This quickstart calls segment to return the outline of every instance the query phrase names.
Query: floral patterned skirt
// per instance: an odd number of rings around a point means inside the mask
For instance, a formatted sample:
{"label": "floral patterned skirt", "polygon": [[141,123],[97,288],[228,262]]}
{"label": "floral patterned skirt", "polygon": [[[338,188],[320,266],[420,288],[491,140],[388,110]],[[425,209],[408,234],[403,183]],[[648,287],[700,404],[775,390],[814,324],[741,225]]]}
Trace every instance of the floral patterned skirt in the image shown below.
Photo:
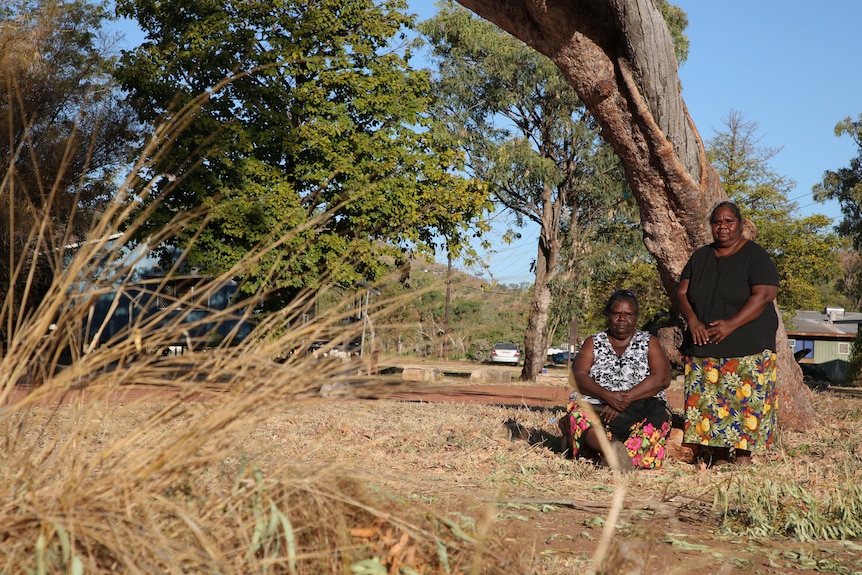
{"label": "floral patterned skirt", "polygon": [[711,358],[687,357],[685,361],[685,409],[684,442],[714,447],[729,448],[751,451],[769,446],[777,423],[775,386],[777,369],[776,354],[772,351],[766,350],[761,353],[747,356],[728,358]]}
{"label": "floral patterned skirt", "polygon": [[[647,469],[660,468],[666,456],[666,441],[670,431],[670,416],[665,402],[655,397],[634,402],[627,410],[621,413],[603,429],[609,440],[622,441],[635,468]],[[564,450],[569,450],[570,457],[575,458],[582,452],[583,446],[582,437],[593,425],[588,416],[586,409],[580,407],[573,395],[568,404],[565,416],[561,419],[560,426],[563,433]],[[603,406],[595,405],[597,414],[601,412]]]}

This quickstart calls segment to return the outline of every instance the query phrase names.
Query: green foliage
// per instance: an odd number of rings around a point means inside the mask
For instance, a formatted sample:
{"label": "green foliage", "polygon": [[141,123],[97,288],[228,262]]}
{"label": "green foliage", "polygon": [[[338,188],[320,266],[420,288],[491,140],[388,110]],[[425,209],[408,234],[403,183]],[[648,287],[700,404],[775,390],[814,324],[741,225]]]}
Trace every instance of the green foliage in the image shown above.
{"label": "green foliage", "polygon": [[[460,8],[442,5],[438,15],[419,26],[432,45],[439,72],[436,84],[438,114],[468,153],[468,169],[476,179],[489,182],[496,199],[522,221],[527,218],[541,225],[560,223],[546,221],[540,206],[554,207],[552,211],[558,214],[561,204],[576,205],[576,194],[603,177],[618,167],[602,145],[595,128],[574,90],[551,61],[495,27]],[[615,189],[622,188],[617,179]]]}
{"label": "green foliage", "polygon": [[[409,277],[404,281],[393,275],[378,286],[382,292],[379,301],[384,302],[384,314],[375,317],[375,347],[387,354],[400,354],[438,357],[441,353],[446,332],[445,318],[447,267],[432,263],[413,262]],[[453,273],[450,283],[450,302],[448,331],[449,351],[451,359],[486,360],[493,345],[500,341],[511,341],[521,345],[523,341],[530,293],[524,286],[512,286],[487,283],[462,273]]]}
{"label": "green foliage", "polygon": [[[855,121],[848,117],[835,126],[835,136],[850,136],[857,145],[858,151],[857,156],[850,159],[848,167],[826,171],[821,182],[814,186],[814,198],[820,201],[829,199],[838,200],[843,216],[836,229],[844,237],[849,239],[857,250],[862,246],[862,218],[860,208],[862,204],[862,115]],[[862,282],[860,278],[862,267],[858,251],[848,250],[839,253],[843,273],[837,279],[837,291],[847,298],[849,309],[859,310],[862,305]]]}
{"label": "green foliage", "polygon": [[831,199],[839,201],[844,218],[839,224],[837,229],[842,235],[852,239],[854,247],[858,250],[862,247],[862,113],[855,121],[848,117],[837,124],[835,128],[836,136],[850,136],[856,144],[858,149],[857,156],[850,159],[849,166],[834,171],[830,170],[825,172],[822,182],[814,187],[814,198],[820,201]]}
{"label": "green foliage", "polygon": [[845,244],[831,230],[831,220],[825,216],[816,214],[808,217],[797,218],[786,212],[775,211],[749,215],[759,229],[758,241],[769,249],[781,276],[782,284],[778,301],[782,310],[820,309],[835,302],[833,286],[835,280],[840,273],[837,252]]}
{"label": "green foliage", "polygon": [[857,310],[862,309],[862,256],[857,251],[850,249],[845,249],[838,252],[839,263],[842,272],[836,280],[835,290],[843,296],[844,300],[840,302],[842,308],[853,310]]}
{"label": "green foliage", "polygon": [[[411,45],[397,43],[412,25],[403,1],[337,1],[318,4],[290,1],[274,5],[244,2],[123,0],[117,3],[120,14],[137,20],[146,34],[146,43],[124,55],[119,75],[143,121],[153,124],[179,116],[183,106],[192,104],[190,117],[168,151],[153,158],[152,174],[170,174],[160,180],[156,196],[142,195],[142,207],[158,202],[139,235],[145,238],[184,211],[205,207],[208,217],[191,221],[165,245],[184,247],[189,263],[213,275],[228,269],[259,245],[276,245],[244,277],[244,290],[314,288],[326,282],[354,285],[381,277],[392,260],[408,250],[430,252],[440,245],[457,252],[485,207],[486,189],[456,175],[463,157],[440,132],[427,112],[430,101],[429,74],[410,68]],[[199,109],[192,101],[204,94]]]}
{"label": "green foliage", "polygon": [[745,121],[740,113],[731,111],[725,122],[728,131],[719,132],[707,145],[709,157],[715,166],[730,198],[737,202],[744,216],[752,221],[758,230],[756,241],[769,251],[779,271],[781,282],[778,298],[778,306],[786,312],[805,309],[820,309],[834,302],[834,283],[840,273],[837,250],[845,245],[838,236],[830,231],[830,219],[822,215],[799,217],[794,214],[798,204],[787,200],[787,196],[794,183],[774,173],[769,166],[769,161],[781,150],[758,147],[757,123]]}
{"label": "green foliage", "polygon": [[862,489],[856,484],[836,484],[826,495],[813,492],[795,481],[775,481],[760,476],[736,475],[715,491],[715,506],[723,513],[723,528],[730,532],[759,537],[790,537],[803,541],[839,539],[858,539],[862,534]]}
{"label": "green foliage", "polygon": [[673,42],[674,48],[678,63],[681,64],[687,61],[690,45],[688,37],[685,31],[688,25],[688,19],[686,13],[678,6],[671,4],[665,0],[658,0],[658,6],[667,25]]}
{"label": "green foliage", "polygon": [[859,385],[862,374],[862,330],[857,330],[857,334],[851,345],[851,353],[849,363],[850,363],[847,378],[850,385]]}

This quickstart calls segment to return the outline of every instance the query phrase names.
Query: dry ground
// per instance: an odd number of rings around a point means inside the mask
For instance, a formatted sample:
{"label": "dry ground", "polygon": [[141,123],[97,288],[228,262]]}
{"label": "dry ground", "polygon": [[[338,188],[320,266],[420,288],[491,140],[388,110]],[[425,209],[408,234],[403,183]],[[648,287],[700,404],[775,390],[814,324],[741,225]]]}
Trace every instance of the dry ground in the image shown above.
{"label": "dry ground", "polygon": [[[763,478],[790,477],[814,491],[855,478],[862,455],[858,434],[847,423],[859,423],[862,401],[824,394],[815,398],[820,411],[845,422],[830,421],[805,436],[785,432],[774,450],[756,457],[754,468],[711,470],[673,460],[661,470],[620,476],[586,462],[565,460],[560,454],[556,421],[564,406],[501,405],[488,396],[483,403],[392,399],[361,399],[341,388],[328,397],[285,403],[279,414],[249,425],[240,450],[198,481],[231,481],[240,458],[253,458],[265,474],[289,473],[298,467],[354,475],[386,501],[437,514],[451,524],[453,536],[481,540],[483,532],[504,538],[510,549],[521,557],[524,573],[567,574],[591,570],[615,494],[625,493],[622,510],[614,525],[610,551],[602,572],[658,574],[691,573],[862,573],[862,541],[818,541],[805,543],[789,538],[761,538],[719,530],[721,510],[714,505],[714,494],[740,473]],[[123,412],[123,418],[104,417],[100,441],[124,435],[160,406],[158,396],[150,402]],[[464,380],[447,380],[428,385],[434,390]],[[823,451],[830,446],[843,446],[840,454]],[[171,440],[169,433],[154,442]]]}
{"label": "dry ground", "polygon": [[563,459],[560,454],[555,422],[562,408],[503,407],[495,405],[391,401],[342,400],[290,408],[253,433],[244,449],[267,460],[276,468],[295,459],[348,467],[352,473],[364,477],[371,488],[432,508],[471,532],[490,512],[510,542],[527,556],[534,573],[570,573],[587,569],[595,552],[618,480],[626,490],[625,504],[613,538],[615,546],[627,541],[627,554],[633,562],[643,564],[642,573],[769,573],[862,572],[861,545],[833,542],[802,543],[792,540],[764,540],[718,533],[718,520],[713,513],[713,492],[734,473],[771,474],[776,467],[817,465],[792,461],[785,449],[776,449],[750,470],[713,471],[674,461],[660,471],[640,472],[621,479],[588,463]]}

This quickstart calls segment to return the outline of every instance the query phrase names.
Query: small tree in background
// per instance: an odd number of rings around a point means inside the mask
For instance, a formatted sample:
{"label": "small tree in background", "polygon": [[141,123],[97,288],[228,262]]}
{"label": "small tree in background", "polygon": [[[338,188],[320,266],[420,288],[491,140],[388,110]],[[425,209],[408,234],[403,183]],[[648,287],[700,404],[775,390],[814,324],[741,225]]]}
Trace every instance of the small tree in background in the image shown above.
{"label": "small tree in background", "polygon": [[835,128],[835,136],[850,136],[857,145],[857,156],[850,159],[847,167],[826,171],[821,182],[814,187],[814,197],[819,201],[830,200],[837,200],[840,204],[843,217],[837,228],[838,232],[852,240],[854,247],[858,250],[862,249],[862,114],[855,120],[849,117],[838,123]]}
{"label": "small tree in background", "polygon": [[745,120],[741,113],[732,110],[724,121],[727,130],[718,132],[707,144],[708,154],[719,175],[730,198],[738,203],[744,216],[751,220],[759,231],[756,241],[769,251],[778,268],[781,280],[778,303],[782,311],[791,313],[804,309],[820,309],[835,302],[834,284],[841,271],[838,262],[838,251],[844,244],[835,233],[828,231],[830,218],[817,214],[805,217],[794,216],[797,204],[788,200],[787,196],[795,183],[773,172],[768,163],[781,149],[759,147],[758,123]]}
{"label": "small tree in background", "polygon": [[84,239],[92,221],[100,216],[100,206],[115,195],[117,170],[127,161],[131,140],[136,137],[131,112],[110,76],[114,65],[112,39],[99,33],[109,15],[106,2],[58,2],[50,0],[25,0],[0,6],[0,202],[0,249],[0,290],[9,295],[5,301],[15,309],[6,315],[7,323],[0,329],[9,335],[23,313],[18,306],[26,301],[28,309],[38,304],[61,263],[51,256],[53,248]]}

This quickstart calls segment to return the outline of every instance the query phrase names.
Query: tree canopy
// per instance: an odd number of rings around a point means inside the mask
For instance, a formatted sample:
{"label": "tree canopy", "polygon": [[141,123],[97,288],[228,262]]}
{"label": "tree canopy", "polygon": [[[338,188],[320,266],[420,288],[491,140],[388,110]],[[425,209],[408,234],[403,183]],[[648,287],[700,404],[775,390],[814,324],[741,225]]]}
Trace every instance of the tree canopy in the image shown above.
{"label": "tree canopy", "polygon": [[411,250],[427,251],[442,243],[457,251],[485,206],[486,190],[457,175],[462,155],[436,129],[427,111],[431,98],[428,74],[409,67],[412,49],[404,34],[413,24],[402,1],[344,0],[313,5],[296,1],[274,4],[207,0],[203,2],[124,0],[117,3],[120,14],[137,20],[147,36],[144,44],[125,54],[118,74],[142,120],[151,125],[181,117],[182,108],[203,94],[205,98],[175,138],[169,151],[156,158],[150,176],[160,176],[157,195],[142,197],[142,205],[157,202],[140,236],[153,232],[187,211],[206,208],[207,217],[185,221],[182,232],[166,243],[184,248],[189,262],[207,273],[224,272],[258,246],[284,242],[244,275],[246,289],[292,290],[328,282],[352,285],[379,278],[387,266]]}
{"label": "tree canopy", "polygon": [[837,228],[838,232],[852,239],[854,245],[857,250],[862,249],[862,114],[855,120],[849,117],[838,123],[835,128],[835,136],[850,136],[856,144],[858,149],[856,157],[850,159],[847,167],[826,171],[821,182],[814,187],[814,196],[816,200],[821,201],[831,199],[839,201],[843,217]]}

